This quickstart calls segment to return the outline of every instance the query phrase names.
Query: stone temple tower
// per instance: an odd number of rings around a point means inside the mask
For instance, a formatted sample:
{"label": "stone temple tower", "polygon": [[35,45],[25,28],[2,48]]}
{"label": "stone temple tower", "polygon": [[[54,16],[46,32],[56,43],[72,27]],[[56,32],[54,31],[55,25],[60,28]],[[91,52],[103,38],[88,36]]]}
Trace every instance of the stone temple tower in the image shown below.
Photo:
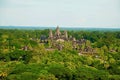
{"label": "stone temple tower", "polygon": [[61,34],[60,29],[59,31],[59,26],[57,26],[55,34],[56,38],[60,38]]}
{"label": "stone temple tower", "polygon": [[67,31],[64,31],[64,37],[67,41],[68,37]]}
{"label": "stone temple tower", "polygon": [[49,38],[52,39],[53,39],[53,35],[52,30],[49,30]]}

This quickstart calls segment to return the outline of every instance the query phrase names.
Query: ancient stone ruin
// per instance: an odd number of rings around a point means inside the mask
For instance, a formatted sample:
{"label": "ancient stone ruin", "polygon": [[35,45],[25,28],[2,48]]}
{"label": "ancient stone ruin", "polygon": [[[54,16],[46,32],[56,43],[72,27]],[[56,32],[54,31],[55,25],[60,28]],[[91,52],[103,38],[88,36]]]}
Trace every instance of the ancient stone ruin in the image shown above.
{"label": "ancient stone ruin", "polygon": [[[68,42],[68,41],[72,43],[72,47],[75,51],[76,50],[80,51],[80,53],[89,53],[87,52],[92,53],[93,53],[94,50],[92,50],[94,49],[88,46],[86,46],[86,39],[82,38],[78,40],[74,37],[73,38],[70,34],[69,36],[66,30],[61,32],[59,28],[59,27],[58,25],[54,33],[53,32],[52,30],[49,30],[49,33],[48,38],[42,35],[40,39],[41,39],[40,42],[45,43],[47,42],[48,44],[50,40],[51,44],[51,48],[50,46],[51,49],[56,48],[59,50],[60,50],[64,49],[64,45],[60,43]],[[84,44],[85,46],[84,50],[83,50],[79,47]]]}

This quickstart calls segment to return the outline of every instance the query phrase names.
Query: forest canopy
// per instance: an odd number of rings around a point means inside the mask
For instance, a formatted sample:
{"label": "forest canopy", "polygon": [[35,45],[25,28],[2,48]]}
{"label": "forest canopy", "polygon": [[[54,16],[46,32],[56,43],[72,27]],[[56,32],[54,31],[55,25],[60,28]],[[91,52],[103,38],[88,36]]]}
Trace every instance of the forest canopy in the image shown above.
{"label": "forest canopy", "polygon": [[[17,30],[11,29],[0,29],[0,80],[51,80],[120,80],[120,31],[68,31],[69,37],[73,36],[78,40],[82,39],[82,38],[86,40],[86,44],[78,45],[77,44],[77,48],[80,48],[80,50],[73,49],[72,44],[70,41],[66,41],[62,43],[58,43],[65,46],[64,47],[61,51],[56,47],[52,47],[52,43],[49,39],[46,43],[41,43],[41,36],[45,35],[47,38],[49,35],[49,31],[48,29],[42,30],[21,30],[15,29]],[[91,48],[96,52],[94,53],[90,52],[84,53],[82,53],[84,49],[85,51],[87,47]],[[55,32],[55,30],[52,31]]]}

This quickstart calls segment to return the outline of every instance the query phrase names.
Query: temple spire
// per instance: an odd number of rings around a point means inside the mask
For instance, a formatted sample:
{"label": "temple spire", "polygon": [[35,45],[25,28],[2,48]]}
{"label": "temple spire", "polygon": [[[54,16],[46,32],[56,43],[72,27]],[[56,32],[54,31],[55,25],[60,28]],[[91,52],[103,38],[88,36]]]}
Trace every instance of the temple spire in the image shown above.
{"label": "temple spire", "polygon": [[52,30],[49,30],[49,38],[52,39],[53,37],[53,35]]}
{"label": "temple spire", "polygon": [[61,34],[60,29],[59,31],[59,26],[57,26],[55,35],[56,35],[57,38],[59,38]]}
{"label": "temple spire", "polygon": [[64,31],[64,35],[65,39],[68,39],[68,36],[67,31]]}

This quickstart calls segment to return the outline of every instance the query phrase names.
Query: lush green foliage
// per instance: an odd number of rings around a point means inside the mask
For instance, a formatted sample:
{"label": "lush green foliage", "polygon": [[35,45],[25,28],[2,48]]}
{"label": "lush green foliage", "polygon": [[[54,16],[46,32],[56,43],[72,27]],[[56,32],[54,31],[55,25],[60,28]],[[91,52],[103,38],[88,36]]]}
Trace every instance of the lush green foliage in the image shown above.
{"label": "lush green foliage", "polygon": [[[101,32],[95,31],[91,32],[87,31],[69,31],[68,34],[72,35],[78,39],[83,38],[87,39],[87,44],[85,45],[88,45],[96,50],[96,54],[86,54],[78,55],[79,51],[74,50],[73,51],[71,42],[66,42],[61,44],[64,44],[64,49],[60,51],[59,52],[56,48],[52,50],[47,50],[45,49],[52,45],[50,44],[41,44],[39,41],[41,35],[47,35],[48,37],[48,30],[2,30],[1,28],[0,33],[0,80],[51,80],[120,80],[120,32]],[[26,50],[23,50],[24,46],[26,46],[30,49]],[[83,49],[86,47],[82,44],[81,48]]]}

